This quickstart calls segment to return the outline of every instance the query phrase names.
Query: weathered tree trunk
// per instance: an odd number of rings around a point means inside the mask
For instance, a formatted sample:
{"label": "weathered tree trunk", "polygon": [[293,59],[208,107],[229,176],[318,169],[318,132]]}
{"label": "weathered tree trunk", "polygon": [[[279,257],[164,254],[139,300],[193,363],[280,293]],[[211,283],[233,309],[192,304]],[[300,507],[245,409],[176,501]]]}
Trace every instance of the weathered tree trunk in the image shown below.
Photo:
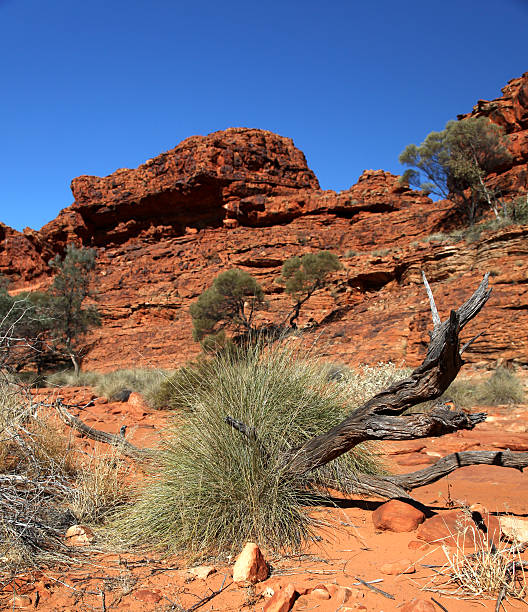
{"label": "weathered tree trunk", "polygon": [[430,300],[434,326],[426,357],[421,365],[407,378],[398,382],[376,395],[328,432],[310,439],[301,447],[285,456],[286,472],[295,475],[302,475],[326,464],[366,440],[393,440],[412,439],[429,436],[438,436],[461,429],[471,429],[486,418],[485,414],[468,415],[460,410],[449,410],[439,407],[426,414],[399,416],[407,409],[417,404],[440,397],[456,377],[463,363],[461,355],[468,344],[461,350],[459,344],[459,334],[466,324],[478,314],[488,299],[491,291],[488,287],[488,274],[471,297],[456,311],[451,311],[449,319],[441,323],[428,282],[423,277]]}

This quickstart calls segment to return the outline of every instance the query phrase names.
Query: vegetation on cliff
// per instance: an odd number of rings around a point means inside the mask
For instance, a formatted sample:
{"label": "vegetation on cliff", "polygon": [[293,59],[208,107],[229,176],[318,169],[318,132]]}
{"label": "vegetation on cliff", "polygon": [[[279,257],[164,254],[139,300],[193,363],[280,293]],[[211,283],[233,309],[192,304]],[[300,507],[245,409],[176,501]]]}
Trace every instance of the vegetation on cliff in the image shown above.
{"label": "vegetation on cliff", "polygon": [[[409,144],[399,157],[400,163],[411,166],[401,177],[402,182],[415,186],[446,199],[453,198],[470,223],[474,223],[482,208],[486,204],[498,218],[500,214],[499,194],[486,184],[486,176],[508,165],[512,157],[507,148],[507,139],[502,128],[485,117],[473,117],[458,121],[449,121],[443,131],[430,133],[421,145]],[[424,183],[421,175],[427,179]]]}

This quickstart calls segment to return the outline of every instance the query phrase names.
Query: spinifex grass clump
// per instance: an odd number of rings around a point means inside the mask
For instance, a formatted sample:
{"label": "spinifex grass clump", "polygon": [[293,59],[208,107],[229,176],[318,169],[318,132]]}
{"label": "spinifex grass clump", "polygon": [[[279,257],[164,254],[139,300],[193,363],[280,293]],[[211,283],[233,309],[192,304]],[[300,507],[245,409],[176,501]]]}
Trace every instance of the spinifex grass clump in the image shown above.
{"label": "spinifex grass clump", "polygon": [[92,386],[98,395],[105,397],[112,401],[120,392],[127,390],[141,393],[150,404],[154,392],[158,392],[161,383],[169,377],[165,371],[158,369],[124,369],[105,373],[80,371],[77,375],[72,371],[61,371],[46,376],[45,383],[49,386]]}
{"label": "spinifex grass clump", "polygon": [[[244,541],[251,540],[276,549],[299,548],[314,526],[308,507],[329,500],[323,486],[334,481],[353,483],[356,470],[378,474],[384,469],[373,444],[363,444],[314,473],[303,477],[293,477],[286,474],[285,453],[340,422],[356,404],[357,389],[344,380],[332,381],[328,366],[283,344],[270,347],[261,345],[248,347],[216,357],[207,367],[207,384],[197,384],[195,390],[184,384],[179,390],[181,402],[187,405],[188,411],[180,414],[162,456],[162,467],[147,486],[143,485],[136,504],[122,513],[117,522],[121,532],[134,543],[162,547],[196,556],[237,549]],[[255,430],[258,440],[254,441],[226,424],[227,415]]]}
{"label": "spinifex grass clump", "polygon": [[522,384],[520,380],[513,371],[503,367],[499,367],[493,373],[479,388],[479,400],[482,404],[495,405],[521,403],[524,399],[524,393]]}

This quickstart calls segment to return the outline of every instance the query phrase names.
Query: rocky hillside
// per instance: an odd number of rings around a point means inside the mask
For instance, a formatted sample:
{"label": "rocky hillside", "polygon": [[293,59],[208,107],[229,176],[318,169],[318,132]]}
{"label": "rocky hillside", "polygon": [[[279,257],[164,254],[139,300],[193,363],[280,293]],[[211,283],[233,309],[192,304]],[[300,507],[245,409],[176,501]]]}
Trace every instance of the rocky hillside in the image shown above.
{"label": "rocky hillside", "polygon": [[[276,282],[285,258],[325,248],[338,253],[345,267],[331,287],[309,302],[300,323],[320,335],[318,352],[347,363],[387,361],[418,363],[428,342],[429,309],[420,280],[420,269],[427,271],[442,315],[472,291],[486,270],[491,272],[494,291],[485,313],[467,333],[486,332],[467,354],[467,361],[486,366],[503,359],[528,367],[528,226],[514,226],[483,234],[477,242],[454,241],[434,234],[447,231],[453,219],[450,202],[433,202],[417,192],[401,187],[395,176],[381,170],[364,172],[356,184],[344,192],[322,191],[302,152],[288,139],[262,130],[234,128],[203,137],[195,136],[135,169],[121,169],[106,177],[81,176],[71,181],[75,202],[39,231],[26,229],[22,234],[0,223],[0,273],[11,278],[13,290],[37,289],[50,282],[48,259],[70,242],[98,248],[97,288],[104,325],[89,337],[91,348],[84,363],[87,368],[112,369],[128,366],[175,366],[200,352],[191,338],[188,307],[220,271],[238,266],[256,276],[270,298],[267,312],[260,313],[262,320],[271,320],[288,307],[287,297]],[[485,114],[508,130],[514,156],[511,167],[488,179],[507,195],[527,192],[528,132],[528,73],[505,86],[502,97],[490,102],[479,101],[472,114]]]}

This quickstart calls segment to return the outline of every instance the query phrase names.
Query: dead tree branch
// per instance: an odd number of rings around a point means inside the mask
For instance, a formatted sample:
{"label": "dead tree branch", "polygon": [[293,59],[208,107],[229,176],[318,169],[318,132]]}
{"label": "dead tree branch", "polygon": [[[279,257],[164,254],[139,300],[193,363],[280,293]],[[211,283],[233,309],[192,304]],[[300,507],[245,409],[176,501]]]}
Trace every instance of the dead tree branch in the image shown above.
{"label": "dead tree branch", "polygon": [[153,453],[151,449],[137,447],[126,440],[123,435],[111,434],[94,428],[88,425],[78,418],[73,415],[67,410],[59,399],[54,405],[62,421],[67,425],[78,431],[83,435],[96,441],[111,445],[130,458],[137,460],[145,460],[152,457]]}
{"label": "dead tree branch", "polygon": [[486,415],[467,415],[460,410],[450,411],[435,410],[427,415],[414,415],[398,418],[404,411],[413,406],[440,397],[456,377],[463,363],[459,342],[459,333],[480,311],[489,298],[491,291],[488,287],[488,273],[470,298],[457,310],[452,310],[448,319],[441,323],[432,294],[424,275],[433,315],[434,324],[426,357],[423,362],[409,377],[394,384],[385,390],[377,394],[343,421],[327,432],[311,439],[294,452],[285,453],[285,472],[295,475],[302,475],[324,465],[348,451],[359,443],[369,439],[411,439],[432,435],[441,435],[464,428],[470,429],[483,420]]}
{"label": "dead tree branch", "polygon": [[507,450],[505,451],[467,451],[451,454],[440,459],[428,467],[408,474],[381,476],[377,476],[359,473],[353,481],[331,483],[335,490],[352,491],[356,494],[365,495],[374,495],[385,498],[411,498],[409,491],[435,482],[462,467],[473,465],[491,465],[522,470],[528,466],[528,452],[514,452]]}

